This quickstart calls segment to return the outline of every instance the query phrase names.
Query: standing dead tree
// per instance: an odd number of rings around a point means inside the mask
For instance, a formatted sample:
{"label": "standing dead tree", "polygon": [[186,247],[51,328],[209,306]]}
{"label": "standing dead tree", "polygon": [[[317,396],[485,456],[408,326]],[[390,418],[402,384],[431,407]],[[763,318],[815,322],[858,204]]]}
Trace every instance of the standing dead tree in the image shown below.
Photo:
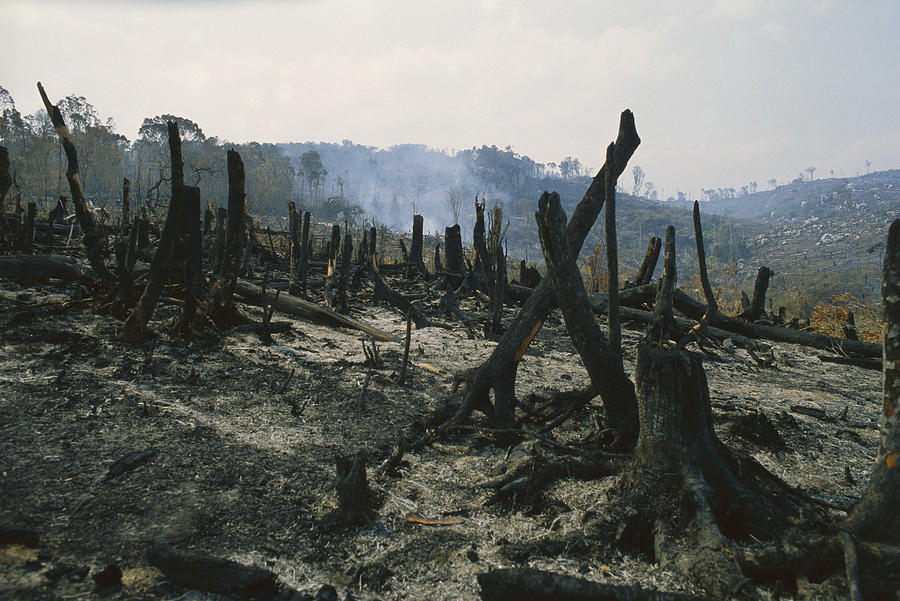
{"label": "standing dead tree", "polygon": [[87,256],[92,267],[104,283],[111,283],[115,282],[115,276],[107,269],[103,257],[104,253],[103,242],[93,215],[87,207],[80,178],[77,150],[59,108],[51,103],[41,83],[37,82],[37,86],[45,108],[63,147],[67,160],[67,167],[66,176],[70,189],[77,219],[83,234],[83,239]]}
{"label": "standing dead tree", "polygon": [[[510,423],[515,402],[514,387],[518,364],[554,304],[553,285],[545,278],[534,290],[491,355],[477,370],[468,383],[464,399],[453,418],[443,426],[447,428],[463,422],[474,409],[481,410],[491,416],[497,425]],[[622,113],[615,148],[613,164],[605,163],[594,177],[592,182],[568,223],[567,238],[571,256],[577,256],[587,235],[604,205],[606,174],[609,169],[617,179],[624,170],[628,161],[640,143],[631,111],[627,110]],[[494,404],[490,403],[489,392],[494,389]]]}
{"label": "standing dead tree", "polygon": [[571,255],[565,232],[566,218],[556,193],[549,194],[545,192],[539,201],[539,208],[536,218],[548,273],[548,279],[553,285],[556,302],[562,312],[568,332],[589,374],[594,391],[600,396],[605,408],[606,426],[610,431],[610,448],[614,450],[627,450],[633,445],[637,432],[637,409],[634,386],[622,368],[621,345],[616,352],[613,340],[607,340],[593,316],[581,276],[574,259]]}
{"label": "standing dead tree", "polygon": [[[183,200],[188,193],[183,183],[179,183],[173,187],[166,219],[160,238],[159,244],[151,262],[149,280],[135,306],[116,336],[120,340],[131,342],[138,342],[152,335],[146,327],[155,311],[163,287],[172,273],[172,263],[178,243]],[[177,122],[168,122],[168,131],[173,183],[177,181],[183,182],[183,177],[177,173],[182,170],[181,153],[181,143]],[[195,195],[199,200],[199,189]]]}

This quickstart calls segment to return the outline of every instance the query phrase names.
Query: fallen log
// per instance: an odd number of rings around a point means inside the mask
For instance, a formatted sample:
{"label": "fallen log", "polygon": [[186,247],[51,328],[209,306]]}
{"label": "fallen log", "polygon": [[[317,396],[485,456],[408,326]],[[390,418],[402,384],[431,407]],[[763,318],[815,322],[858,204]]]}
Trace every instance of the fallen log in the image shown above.
{"label": "fallen log", "polygon": [[412,304],[411,300],[404,295],[390,288],[384,281],[379,272],[378,258],[377,253],[372,259],[370,274],[374,287],[375,297],[384,301],[401,311],[410,315],[417,329],[428,327],[433,325],[427,317],[422,313],[420,309]]}
{"label": "fallen log", "polygon": [[[368,324],[345,315],[340,314],[314,303],[296,297],[279,295],[276,299],[269,299],[270,304],[277,310],[290,315],[304,318],[316,323],[353,328],[365,332],[380,341],[397,341],[397,337],[382,331]],[[238,280],[233,291],[250,304],[262,306],[265,301],[261,288],[244,280]]]}
{"label": "fallen log", "polygon": [[862,358],[856,357],[849,357],[825,355],[818,355],[819,361],[842,365],[850,365],[878,371],[882,371],[883,367],[883,361],[879,358],[866,357]]}
{"label": "fallen log", "polygon": [[281,587],[275,574],[268,570],[256,567],[247,566],[223,559],[158,545],[151,548],[148,553],[148,562],[162,572],[169,581],[181,586],[222,594],[234,595],[243,599],[272,599],[278,594]]}
{"label": "fallen log", "polygon": [[485,601],[497,601],[511,599],[522,601],[701,601],[709,598],[675,593],[668,593],[627,586],[617,586],[598,583],[566,575],[527,568],[512,568],[495,570],[477,575],[478,582],[481,588],[481,598]]}
{"label": "fallen log", "polygon": [[22,284],[58,279],[66,281],[78,281],[88,284],[92,284],[99,280],[95,272],[69,257],[53,255],[12,255],[0,257],[0,277],[10,279]]}
{"label": "fallen log", "polygon": [[[716,313],[709,318],[707,324],[751,338],[797,344],[825,350],[831,350],[848,356],[871,357],[882,357],[882,344],[848,340],[806,331],[754,323]],[[706,306],[680,291],[676,289],[674,303],[676,309],[692,319],[700,320],[706,312]]]}

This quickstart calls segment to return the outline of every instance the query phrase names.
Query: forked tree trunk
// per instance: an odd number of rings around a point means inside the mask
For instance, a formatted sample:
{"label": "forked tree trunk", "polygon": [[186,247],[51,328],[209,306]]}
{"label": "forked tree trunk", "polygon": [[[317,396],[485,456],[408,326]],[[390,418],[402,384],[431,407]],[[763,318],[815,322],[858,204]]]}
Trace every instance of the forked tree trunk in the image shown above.
{"label": "forked tree trunk", "polygon": [[[443,426],[449,428],[465,419],[474,408],[487,409],[490,413],[489,390],[494,388],[495,403],[501,403],[501,411],[492,411],[497,415],[508,415],[515,401],[513,392],[518,364],[553,305],[553,285],[545,278],[535,289],[502,339],[489,357],[477,370],[468,385],[465,398],[456,415]],[[604,205],[606,173],[611,168],[616,178],[624,171],[628,161],[640,143],[631,111],[626,110],[621,115],[619,131],[615,145],[615,160],[613,165],[606,164],[598,171],[580,203],[576,207],[568,223],[567,237],[571,257],[577,257],[587,235]],[[450,250],[447,246],[448,262]]]}
{"label": "forked tree trunk", "polygon": [[900,545],[900,220],[894,220],[889,229],[882,273],[883,335],[883,405],[878,454],[867,491],[849,518],[846,526],[854,535],[868,540]]}
{"label": "forked tree trunk", "polygon": [[[609,442],[610,449],[625,450],[632,448],[637,432],[636,405],[634,387],[622,368],[622,358],[611,348],[598,324],[593,319],[591,307],[579,270],[570,252],[566,234],[566,218],[556,193],[549,194],[545,192],[539,202],[539,210],[536,214],[539,234],[547,268],[548,281],[552,282],[557,304],[563,314],[568,332],[589,374],[593,388],[602,399],[605,410],[605,424],[614,434]],[[500,404],[499,397],[495,405],[495,412],[508,409],[511,414],[512,407]],[[495,421],[502,416],[495,414]]]}

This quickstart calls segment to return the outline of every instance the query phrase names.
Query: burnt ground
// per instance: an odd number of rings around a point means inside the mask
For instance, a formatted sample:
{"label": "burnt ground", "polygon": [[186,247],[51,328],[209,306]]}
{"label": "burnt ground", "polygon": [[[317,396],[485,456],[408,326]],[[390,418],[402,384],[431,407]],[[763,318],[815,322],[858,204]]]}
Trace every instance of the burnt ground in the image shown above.
{"label": "burnt ground", "polygon": [[[313,594],[325,583],[356,599],[478,599],[477,573],[500,567],[536,567],[609,583],[634,584],[671,591],[693,591],[693,584],[637,555],[624,554],[592,536],[585,525],[606,506],[614,478],[589,482],[562,479],[549,488],[539,504],[484,506],[491,493],[480,486],[497,476],[516,453],[470,431],[408,456],[396,477],[378,470],[400,436],[444,403],[451,393],[454,377],[479,364],[495,344],[479,335],[472,341],[457,321],[452,329],[430,327],[412,332],[411,365],[405,386],[397,383],[403,349],[404,317],[388,307],[374,304],[369,284],[351,296],[356,316],[400,337],[400,342],[376,343],[381,363],[373,369],[366,361],[360,332],[323,326],[275,314],[293,327],[268,347],[250,333],[186,340],[172,334],[179,306],[162,304],[151,326],[160,336],[153,342],[138,346],[115,341],[118,319],[95,311],[78,286],[58,282],[27,287],[0,279],[0,527],[30,528],[41,535],[38,547],[0,546],[0,597],[14,599],[218,599],[216,595],[170,585],[144,557],[152,544],[163,543],[273,570],[286,585]],[[879,372],[818,362],[814,349],[776,343],[774,368],[760,369],[742,350],[706,361],[717,433],[727,443],[752,455],[788,483],[829,504],[848,507],[864,490],[877,443],[881,380]],[[551,315],[520,365],[517,394],[580,389],[589,382],[557,312]],[[370,484],[382,503],[376,521],[364,527],[339,527],[325,517],[335,507],[334,458],[359,450],[368,453]],[[599,404],[592,404],[555,433],[559,439],[574,444],[594,431]],[[98,593],[90,579],[64,567],[87,567],[94,574],[111,562],[123,568],[123,588]],[[797,599],[846,599],[845,585],[838,575],[822,584],[800,583]],[[128,453],[146,450],[154,453],[126,474],[108,478],[110,466]],[[740,589],[737,599],[792,598],[778,587],[749,584]],[[640,330],[625,332],[626,363],[632,371]],[[407,520],[410,514],[451,523],[427,526]],[[468,300],[462,309],[482,317],[487,310]],[[239,305],[244,314],[259,318],[259,309]],[[436,317],[437,297],[424,302]],[[760,421],[775,427],[764,433]],[[487,425],[478,414],[472,423]],[[516,312],[506,308],[507,323]]]}

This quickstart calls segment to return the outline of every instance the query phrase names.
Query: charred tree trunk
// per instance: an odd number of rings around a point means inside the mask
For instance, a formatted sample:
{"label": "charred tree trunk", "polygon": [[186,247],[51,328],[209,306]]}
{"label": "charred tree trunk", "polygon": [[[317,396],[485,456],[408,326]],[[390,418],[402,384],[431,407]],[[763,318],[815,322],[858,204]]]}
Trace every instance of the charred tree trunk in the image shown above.
{"label": "charred tree trunk", "polygon": [[371,277],[374,287],[375,297],[383,300],[392,306],[404,313],[410,315],[418,330],[419,329],[433,325],[423,313],[405,296],[389,287],[384,281],[380,273],[377,263],[377,253],[372,259],[372,264],[370,272]]}
{"label": "charred tree trunk", "polygon": [[340,269],[340,274],[337,287],[336,300],[336,310],[340,313],[348,314],[349,310],[347,291],[349,284],[349,275],[352,258],[353,242],[351,234],[348,231],[345,236],[342,251],[342,255]]}
{"label": "charred tree trunk", "polygon": [[[590,304],[580,273],[571,255],[566,233],[566,217],[561,207],[558,195],[544,193],[539,202],[539,210],[536,214],[539,234],[547,268],[548,280],[552,282],[556,301],[565,319],[567,330],[589,374],[592,385],[604,404],[606,425],[613,433],[609,447],[618,450],[631,449],[637,434],[637,409],[634,386],[623,370],[621,356],[614,352],[600,328],[593,318]],[[497,406],[501,400],[495,389],[495,412],[505,408]]]}
{"label": "charred tree trunk", "polygon": [[495,281],[495,285],[490,296],[491,298],[489,318],[487,326],[489,334],[495,335],[499,335],[503,333],[502,319],[503,309],[508,293],[508,285],[506,263],[506,257],[502,249],[498,247],[494,260],[494,265],[496,266]]}
{"label": "charred tree trunk", "polygon": [[184,303],[182,316],[179,329],[182,334],[189,335],[202,293],[202,245],[201,222],[201,200],[200,189],[196,187],[185,187],[181,215],[181,229],[183,237],[184,265]]}
{"label": "charred tree trunk", "polygon": [[[616,181],[613,177],[610,169],[606,172],[605,191],[606,200],[605,211],[605,230],[607,246],[608,286],[608,317],[609,347],[611,354],[618,359],[618,371],[624,372],[622,365],[621,326],[619,315],[619,286],[616,225],[615,218],[615,191]],[[611,165],[614,161],[614,144],[610,144],[607,149],[606,162]]]}
{"label": "charred tree trunk", "polygon": [[762,317],[769,280],[773,273],[768,267],[763,266],[758,269],[758,272],[754,287],[753,296],[749,306],[740,317],[748,321],[757,321]]}
{"label": "charred tree trunk", "polygon": [[223,258],[218,280],[211,291],[204,317],[211,317],[218,325],[235,325],[246,321],[238,312],[234,306],[233,297],[238,278],[243,244],[245,223],[244,212],[245,201],[244,186],[245,180],[243,163],[238,152],[230,149],[227,153],[227,163],[229,190],[228,195],[228,208]]}
{"label": "charred tree trunk", "polygon": [[411,248],[410,249],[409,262],[414,263],[419,272],[426,272],[423,256],[423,248],[424,244],[423,235],[423,225],[424,223],[422,215],[414,215],[413,220],[413,227]]}
{"label": "charred tree trunk", "polygon": [[296,265],[300,252],[300,232],[302,219],[296,208],[295,202],[289,201],[288,206],[289,218],[288,241],[289,239],[286,259],[289,266],[289,272],[292,276],[296,269]]}
{"label": "charred tree trunk", "polygon": [[5,198],[8,191],[12,184],[12,180],[9,171],[10,163],[8,149],[4,146],[0,146],[0,215],[5,214]]}
{"label": "charred tree trunk", "polygon": [[878,453],[866,494],[850,516],[846,526],[853,534],[868,540],[900,545],[900,440],[900,220],[894,220],[889,229],[882,273],[883,335],[883,406]]}
{"label": "charred tree trunk", "polygon": [[446,271],[451,274],[452,283],[454,287],[459,286],[462,280],[462,277],[465,272],[463,256],[460,226],[457,224],[445,229],[445,247]]}
{"label": "charred tree trunk", "polygon": [[338,457],[336,461],[336,480],[335,484],[338,502],[338,514],[350,523],[356,524],[369,522],[375,517],[376,513],[373,506],[373,497],[368,485],[366,474],[366,456],[361,452],[351,457]]}
{"label": "charred tree trunk", "polygon": [[473,242],[475,253],[472,270],[475,275],[475,284],[472,288],[478,288],[482,289],[489,294],[493,292],[493,270],[485,239],[485,200],[479,203],[476,195],[475,200],[475,205],[476,217],[473,232]]}
{"label": "charred tree trunk", "polygon": [[[468,384],[465,398],[454,417],[443,424],[442,429],[448,429],[461,422],[476,408],[490,412],[489,391],[493,388],[498,398],[514,389],[515,377],[518,364],[553,305],[553,285],[546,278],[537,286],[500,342],[489,357],[477,370]],[[606,164],[598,171],[583,198],[575,209],[567,227],[567,239],[570,257],[577,257],[585,239],[603,206],[605,199],[606,172],[611,169],[616,178],[623,172],[628,162],[640,143],[631,111],[625,110],[621,116],[618,135],[615,145],[615,160],[613,165]],[[508,398],[502,402],[510,408],[514,399]],[[447,244],[448,264],[451,249]],[[497,389],[502,387],[505,392],[501,396]],[[504,410],[500,415],[508,415]]]}
{"label": "charred tree trunk", "polygon": [[227,220],[228,210],[221,207],[217,209],[216,218],[216,237],[213,255],[213,266],[217,272],[220,271],[224,261],[225,251],[225,244],[227,228]]}
{"label": "charred tree trunk", "polygon": [[433,267],[436,274],[440,274],[444,271],[444,267],[440,255],[440,245],[436,243],[435,247],[434,260]]}
{"label": "charred tree trunk", "polygon": [[653,236],[650,239],[646,253],[635,279],[634,286],[639,286],[647,284],[651,282],[662,246],[660,238]]}
{"label": "charred tree trunk", "polygon": [[328,248],[327,266],[326,271],[325,288],[325,301],[328,306],[333,309],[336,307],[336,300],[334,292],[337,264],[337,257],[339,256],[341,237],[341,232],[340,225],[336,224],[332,225],[331,239]]}
{"label": "charred tree trunk", "polygon": [[128,178],[123,178],[122,199],[122,221],[123,227],[129,225],[131,220],[130,209],[130,187],[131,183]]}
{"label": "charred tree trunk", "polygon": [[87,207],[80,179],[77,151],[62,115],[57,106],[51,103],[40,82],[37,86],[46,110],[59,137],[66,155],[68,164],[66,174],[75,208],[76,217],[81,228],[86,252],[92,267],[104,283],[112,283],[115,279],[113,274],[105,267],[103,242],[93,216]]}
{"label": "charred tree trunk", "polygon": [[150,247],[149,232],[149,218],[146,207],[142,207],[141,216],[138,222],[138,230],[137,243],[138,249],[146,249]]}
{"label": "charred tree trunk", "polygon": [[675,232],[673,226],[668,226],[666,230],[666,239],[664,259],[664,273],[659,282],[654,307],[654,320],[648,331],[648,340],[658,346],[662,346],[666,341],[674,339],[677,334],[677,325],[673,315],[674,287],[677,280],[675,257]]}
{"label": "charred tree trunk", "polygon": [[150,265],[150,273],[148,282],[137,303],[116,336],[120,340],[128,342],[141,342],[152,335],[147,326],[155,310],[161,291],[167,280],[170,273],[170,258],[178,237],[180,214],[183,196],[185,192],[184,187],[173,188],[165,223],[160,238],[159,243]]}
{"label": "charred tree trunk", "polygon": [[718,312],[717,303],[710,284],[708,275],[703,238],[701,221],[700,217],[699,202],[695,201],[693,207],[693,220],[699,268],[699,273],[703,290],[707,303],[707,318],[712,315]]}
{"label": "charred tree trunk", "polygon": [[371,227],[369,230],[368,245],[368,256],[369,260],[376,255],[376,241],[377,231],[375,227]]}

